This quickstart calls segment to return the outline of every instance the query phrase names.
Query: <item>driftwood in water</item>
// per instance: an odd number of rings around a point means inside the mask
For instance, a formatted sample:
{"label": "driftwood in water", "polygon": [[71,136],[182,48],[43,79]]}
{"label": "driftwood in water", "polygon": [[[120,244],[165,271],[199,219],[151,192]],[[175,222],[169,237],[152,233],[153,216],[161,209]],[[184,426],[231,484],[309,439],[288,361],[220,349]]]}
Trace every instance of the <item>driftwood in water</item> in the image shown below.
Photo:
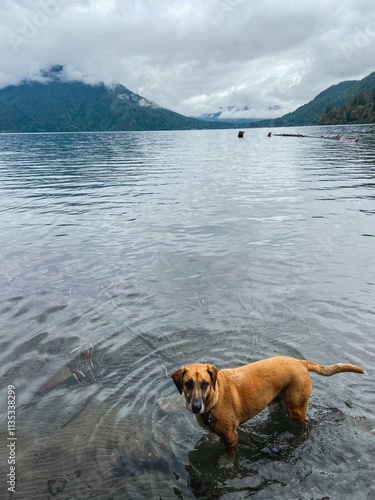
{"label": "driftwood in water", "polygon": [[238,137],[241,138],[245,137],[244,136],[244,131],[239,131],[238,133]]}
{"label": "driftwood in water", "polygon": [[352,137],[342,137],[338,135],[333,137],[327,136],[329,137],[321,136],[321,138],[335,140],[351,142],[358,142],[358,138]]}
{"label": "driftwood in water", "polygon": [[[334,140],[335,140],[351,142],[358,142],[358,138],[352,137],[354,138],[348,137],[341,137],[340,135],[332,136],[311,136],[300,134],[287,134],[283,133],[285,134],[273,134],[274,136],[291,137],[313,138],[329,139]],[[268,132],[268,137],[272,137],[272,132]]]}
{"label": "driftwood in water", "polygon": [[74,355],[68,363],[60,368],[48,378],[38,390],[39,393],[43,393],[44,391],[51,390],[56,387],[63,387],[67,386],[73,387],[76,385],[92,385],[99,382],[103,375],[103,371],[94,359],[94,346],[90,343],[90,347],[84,346],[77,347],[70,352],[70,355]]}

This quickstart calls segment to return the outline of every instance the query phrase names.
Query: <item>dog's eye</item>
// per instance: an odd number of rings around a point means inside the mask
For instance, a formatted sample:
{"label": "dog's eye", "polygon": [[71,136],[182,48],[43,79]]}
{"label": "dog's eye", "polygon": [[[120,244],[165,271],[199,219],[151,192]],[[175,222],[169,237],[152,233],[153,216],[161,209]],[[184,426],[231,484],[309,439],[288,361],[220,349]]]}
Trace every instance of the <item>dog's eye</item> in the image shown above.
{"label": "dog's eye", "polygon": [[204,379],[201,384],[201,388],[204,389],[206,389],[208,386],[209,385],[208,382],[207,383]]}
{"label": "dog's eye", "polygon": [[192,389],[194,385],[194,383],[192,379],[188,379],[190,380],[186,381],[185,386],[188,390]]}

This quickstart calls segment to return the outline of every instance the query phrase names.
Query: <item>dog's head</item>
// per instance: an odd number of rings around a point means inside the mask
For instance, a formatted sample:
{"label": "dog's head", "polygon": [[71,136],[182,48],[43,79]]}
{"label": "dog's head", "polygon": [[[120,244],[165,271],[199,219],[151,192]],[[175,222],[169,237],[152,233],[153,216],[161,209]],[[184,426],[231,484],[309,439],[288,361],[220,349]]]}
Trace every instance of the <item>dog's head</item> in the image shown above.
{"label": "dog's head", "polygon": [[196,414],[203,414],[206,410],[208,401],[210,400],[217,389],[217,377],[218,369],[214,366],[210,364],[202,364],[199,363],[181,367],[172,373],[172,378],[180,394],[184,393],[186,401],[186,406],[189,411]]}

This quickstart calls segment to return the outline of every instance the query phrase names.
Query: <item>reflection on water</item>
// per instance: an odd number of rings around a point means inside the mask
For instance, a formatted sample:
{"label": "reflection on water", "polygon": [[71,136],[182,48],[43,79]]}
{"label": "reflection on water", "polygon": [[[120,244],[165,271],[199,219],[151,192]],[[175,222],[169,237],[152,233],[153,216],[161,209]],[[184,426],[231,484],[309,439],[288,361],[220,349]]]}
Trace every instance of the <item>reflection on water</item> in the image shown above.
{"label": "reflection on water", "polygon": [[[359,143],[276,137],[268,138],[266,130],[249,130],[241,141],[233,131],[196,131],[184,132],[0,135],[0,222],[1,230],[0,303],[1,415],[6,411],[7,385],[17,387],[17,490],[14,499],[85,498],[109,499],[178,498],[222,499],[256,498],[370,498],[375,492],[373,480],[374,412],[373,374],[374,356],[374,266],[375,130],[372,126],[330,127],[329,133],[359,136]],[[158,401],[175,401],[175,387],[168,375],[180,365],[207,360],[220,368],[233,367],[273,355],[289,355],[328,364],[345,360],[365,367],[370,376],[343,374],[327,379],[313,375],[313,392],[309,410],[311,425],[307,430],[288,420],[283,412],[264,412],[240,428],[238,452],[233,463],[227,463],[222,443],[214,436],[205,434],[181,404],[165,406]],[[0,417],[0,438],[4,450],[8,438],[6,417]],[[1,478],[9,472],[6,456],[1,455]],[[308,134],[327,135],[327,128],[317,128]],[[1,498],[8,498],[4,479],[0,485]]]}

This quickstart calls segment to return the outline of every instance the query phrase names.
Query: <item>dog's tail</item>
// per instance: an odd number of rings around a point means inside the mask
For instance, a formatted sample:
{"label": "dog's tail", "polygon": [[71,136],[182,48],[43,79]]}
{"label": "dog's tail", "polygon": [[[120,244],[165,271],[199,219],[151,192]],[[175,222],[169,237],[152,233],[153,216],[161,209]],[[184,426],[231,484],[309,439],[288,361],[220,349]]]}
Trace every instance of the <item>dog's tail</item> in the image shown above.
{"label": "dog's tail", "polygon": [[309,372],[311,371],[316,373],[322,376],[331,376],[338,373],[345,372],[366,373],[363,369],[357,366],[352,364],[348,364],[340,363],[327,366],[322,366],[316,363],[306,360],[301,362],[303,362],[307,368]]}

